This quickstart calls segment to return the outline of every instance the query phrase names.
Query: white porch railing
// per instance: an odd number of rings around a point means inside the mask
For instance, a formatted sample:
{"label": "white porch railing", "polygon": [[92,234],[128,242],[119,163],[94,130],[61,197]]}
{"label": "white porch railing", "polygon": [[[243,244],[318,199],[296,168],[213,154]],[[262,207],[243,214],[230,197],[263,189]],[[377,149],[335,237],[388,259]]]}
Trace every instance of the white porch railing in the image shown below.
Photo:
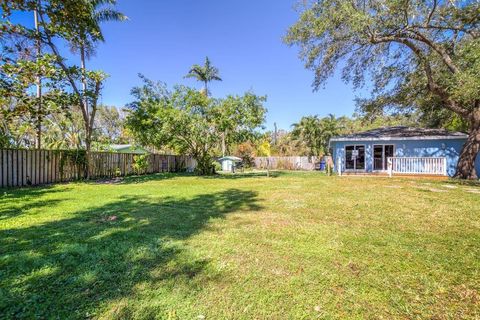
{"label": "white porch railing", "polygon": [[434,175],[447,176],[447,161],[445,157],[390,157],[387,159],[388,163],[388,171],[389,177],[396,173],[402,174],[429,175]]}

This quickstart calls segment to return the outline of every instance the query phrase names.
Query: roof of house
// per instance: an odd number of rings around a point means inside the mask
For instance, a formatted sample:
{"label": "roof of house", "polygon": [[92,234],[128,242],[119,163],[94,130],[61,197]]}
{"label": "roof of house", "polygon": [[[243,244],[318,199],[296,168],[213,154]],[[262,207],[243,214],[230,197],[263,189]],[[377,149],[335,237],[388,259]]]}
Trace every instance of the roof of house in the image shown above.
{"label": "roof of house", "polygon": [[235,162],[241,162],[242,160],[241,158],[233,156],[224,156],[226,157],[219,158],[218,161],[229,160]]}
{"label": "roof of house", "polygon": [[141,147],[137,147],[130,144],[113,144],[109,146],[113,151],[121,153],[131,153],[142,154],[146,154],[149,152]]}
{"label": "roof of house", "polygon": [[383,127],[362,132],[339,136],[331,138],[331,141],[360,141],[383,140],[424,140],[459,139],[464,139],[468,137],[465,133],[457,132],[453,132],[443,129],[438,129],[418,128],[403,126],[393,126],[391,127]]}

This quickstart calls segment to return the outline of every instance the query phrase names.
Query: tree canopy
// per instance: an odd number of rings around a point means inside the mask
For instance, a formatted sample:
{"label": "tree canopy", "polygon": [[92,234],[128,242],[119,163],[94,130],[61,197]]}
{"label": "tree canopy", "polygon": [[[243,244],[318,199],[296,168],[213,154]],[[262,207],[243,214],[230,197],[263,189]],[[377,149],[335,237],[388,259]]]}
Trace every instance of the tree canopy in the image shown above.
{"label": "tree canopy", "polygon": [[[121,21],[127,18],[115,9],[116,0],[6,0],[1,3],[2,15],[3,19],[0,23],[0,36],[2,48],[0,66],[0,88],[1,110],[6,119],[26,122],[33,126],[34,121],[37,129],[37,149],[43,139],[50,147],[55,146],[62,147],[66,145],[84,148],[89,152],[94,131],[98,102],[107,74],[101,70],[96,71],[85,69],[85,58],[94,51],[96,43],[104,40],[101,27],[101,22],[114,20]],[[64,45],[70,45],[74,53],[80,52],[80,66],[67,60],[62,49]],[[6,144],[15,140],[15,136],[20,136],[7,123],[0,132],[7,139],[2,139]],[[16,19],[12,13],[16,11],[32,14],[33,27],[23,19]],[[68,126],[81,120],[80,131],[72,130],[76,125]],[[47,129],[51,131],[43,137],[42,131]],[[32,86],[36,87],[36,95],[32,94]],[[30,146],[27,142],[23,146]]]}
{"label": "tree canopy", "polygon": [[299,122],[292,125],[293,128],[292,133],[293,137],[303,141],[309,150],[309,156],[316,156],[325,155],[329,152],[328,148],[330,139],[334,136],[339,134],[341,130],[340,123],[335,117],[336,116],[330,114],[328,117],[320,118],[317,116],[304,116]]}
{"label": "tree canopy", "polygon": [[228,130],[232,141],[241,142],[254,134],[256,129],[264,122],[265,110],[262,104],[266,98],[257,96],[252,93],[247,93],[243,96],[230,96],[225,99],[214,99],[203,94],[194,89],[180,85],[176,86],[170,91],[165,84],[149,80],[142,76],[143,86],[132,88],[132,94],[135,100],[127,106],[127,126],[133,134],[142,144],[156,148],[166,147],[179,153],[192,156],[197,162],[197,171],[201,174],[208,174],[213,173],[213,159],[218,154],[221,141],[221,134]]}

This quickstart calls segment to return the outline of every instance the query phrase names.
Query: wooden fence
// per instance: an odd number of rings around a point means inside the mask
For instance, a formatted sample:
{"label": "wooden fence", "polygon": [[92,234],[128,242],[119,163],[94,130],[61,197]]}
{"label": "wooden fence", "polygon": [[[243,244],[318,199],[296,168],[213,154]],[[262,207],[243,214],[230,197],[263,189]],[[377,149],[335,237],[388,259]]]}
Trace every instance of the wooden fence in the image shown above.
{"label": "wooden fence", "polygon": [[315,166],[321,159],[317,157],[299,156],[288,156],[284,157],[254,157],[255,168],[260,169],[264,169],[268,168],[273,170],[277,169],[288,170],[315,170]]}
{"label": "wooden fence", "polygon": [[[80,152],[60,150],[34,150],[0,149],[0,187],[16,187],[30,185],[38,185],[79,180],[85,176],[86,168],[81,158],[84,157],[84,152]],[[133,166],[135,154],[100,152],[91,152],[88,170],[91,179],[108,178],[130,175],[135,173]],[[195,166],[195,161],[189,157],[185,156],[151,154],[147,156],[148,167],[142,173],[174,172],[184,170],[192,171]]]}

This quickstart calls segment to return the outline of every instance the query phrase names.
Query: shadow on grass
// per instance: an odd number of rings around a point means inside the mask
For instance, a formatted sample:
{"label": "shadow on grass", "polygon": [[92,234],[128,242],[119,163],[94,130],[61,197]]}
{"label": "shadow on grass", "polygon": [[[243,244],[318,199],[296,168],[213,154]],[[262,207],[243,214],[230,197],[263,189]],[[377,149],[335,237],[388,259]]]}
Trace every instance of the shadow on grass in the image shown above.
{"label": "shadow on grass", "polygon": [[445,182],[449,183],[447,184],[458,185],[473,187],[480,187],[480,180],[469,180],[455,179],[451,178],[453,179],[447,179],[449,180]]}
{"label": "shadow on grass", "polygon": [[191,177],[195,175],[192,173],[174,173],[166,172],[164,173],[160,173],[143,175],[135,176],[130,176],[124,177],[121,183],[126,184],[134,184],[143,183],[151,181],[156,181],[167,180],[179,177]]}
{"label": "shadow on grass", "polygon": [[[267,177],[267,171],[256,171],[254,172],[248,172],[226,173],[219,173],[212,175],[201,176],[193,173],[160,173],[144,175],[134,176],[129,176],[121,178],[90,181],[85,183],[98,184],[139,184],[148,182],[153,181],[159,181],[172,179],[176,178],[187,177],[196,177],[206,179],[241,179],[246,178]],[[270,171],[270,177],[274,178],[282,176],[289,173],[282,171]]]}
{"label": "shadow on grass", "polygon": [[209,262],[206,258],[195,257],[184,244],[180,242],[203,230],[212,218],[224,218],[228,213],[246,210],[256,211],[261,209],[255,192],[230,189],[222,192],[199,195],[191,199],[123,197],[114,203],[75,214],[73,218],[28,227],[0,231],[0,314],[6,318],[90,318],[100,305],[134,294],[135,285],[146,284],[174,286],[183,283],[186,288],[194,283],[193,279],[204,271]]}
{"label": "shadow on grass", "polygon": [[267,171],[254,171],[252,172],[247,172],[225,173],[221,173],[211,176],[207,176],[204,178],[217,179],[241,179],[246,178],[265,177],[265,178],[269,177],[274,178],[282,176],[289,174],[288,173],[284,171],[270,171],[267,176]]}
{"label": "shadow on grass", "polygon": [[[53,193],[60,193],[70,189],[65,187],[61,188],[54,188],[51,186],[44,186],[42,187],[26,187],[18,189],[4,189],[0,190],[0,221],[6,219],[14,217],[18,217],[25,214],[32,209],[38,209],[51,207],[58,203],[68,200],[69,199],[50,199],[46,200],[41,198],[43,195]],[[21,198],[26,198],[31,199],[27,202]]]}

